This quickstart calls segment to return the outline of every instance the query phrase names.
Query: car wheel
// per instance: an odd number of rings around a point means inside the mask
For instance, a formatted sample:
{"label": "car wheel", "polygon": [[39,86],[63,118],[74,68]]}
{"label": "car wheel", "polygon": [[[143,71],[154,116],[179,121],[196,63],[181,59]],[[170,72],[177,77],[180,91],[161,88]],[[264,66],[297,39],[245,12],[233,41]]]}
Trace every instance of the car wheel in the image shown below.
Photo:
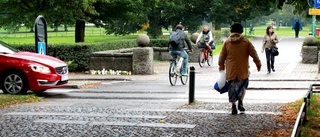
{"label": "car wheel", "polygon": [[6,73],[1,81],[2,89],[5,94],[25,94],[27,92],[28,88],[28,84],[27,80],[23,74],[16,72],[10,72]]}

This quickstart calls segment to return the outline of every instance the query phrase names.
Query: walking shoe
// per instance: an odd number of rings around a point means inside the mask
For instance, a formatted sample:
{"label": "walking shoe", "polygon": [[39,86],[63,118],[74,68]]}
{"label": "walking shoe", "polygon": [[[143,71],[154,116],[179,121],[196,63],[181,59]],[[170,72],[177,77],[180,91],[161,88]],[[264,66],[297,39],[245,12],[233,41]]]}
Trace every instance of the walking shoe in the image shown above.
{"label": "walking shoe", "polygon": [[267,74],[270,74],[271,72],[272,71],[267,71]]}
{"label": "walking shoe", "polygon": [[238,109],[240,112],[240,114],[244,114],[245,112],[245,107],[244,109],[242,100],[238,100]]}
{"label": "walking shoe", "polygon": [[275,72],[275,70],[276,69],[272,68],[272,71]]}
{"label": "walking shoe", "polygon": [[234,104],[232,104],[232,115],[236,115],[238,113],[237,110],[236,105]]}
{"label": "walking shoe", "polygon": [[181,74],[183,76],[187,76],[188,75],[186,71],[182,71]]}

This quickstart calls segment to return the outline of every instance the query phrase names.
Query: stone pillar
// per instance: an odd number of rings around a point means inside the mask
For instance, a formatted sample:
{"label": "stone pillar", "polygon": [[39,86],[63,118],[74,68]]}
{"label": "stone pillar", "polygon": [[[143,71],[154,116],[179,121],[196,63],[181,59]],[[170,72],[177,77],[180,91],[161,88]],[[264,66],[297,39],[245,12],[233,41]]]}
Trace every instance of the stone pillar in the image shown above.
{"label": "stone pillar", "polygon": [[153,48],[149,47],[140,47],[133,49],[132,66],[133,74],[140,75],[150,75],[154,73],[153,56]]}
{"label": "stone pillar", "polygon": [[302,49],[302,61],[303,63],[312,64],[316,64],[318,61],[318,50],[317,46],[303,46]]}

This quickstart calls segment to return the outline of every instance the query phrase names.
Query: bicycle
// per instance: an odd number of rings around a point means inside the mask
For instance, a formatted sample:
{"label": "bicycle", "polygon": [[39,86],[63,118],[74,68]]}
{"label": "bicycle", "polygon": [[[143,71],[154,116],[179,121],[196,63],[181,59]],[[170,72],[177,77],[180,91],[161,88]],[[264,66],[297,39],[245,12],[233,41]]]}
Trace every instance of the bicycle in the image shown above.
{"label": "bicycle", "polygon": [[[187,83],[188,79],[188,75],[185,76],[181,75],[182,68],[183,62],[184,59],[178,55],[176,55],[171,59],[170,60],[169,75],[169,79],[170,83],[172,86],[176,85],[176,83],[179,76],[180,79],[182,84],[185,85]],[[188,68],[187,70],[187,75],[188,73]],[[189,53],[189,51],[186,52]]]}
{"label": "bicycle", "polygon": [[201,48],[198,58],[198,61],[201,68],[204,67],[205,63],[206,61],[209,67],[210,66],[211,66],[213,61],[213,57],[208,54],[210,54],[209,51],[209,47],[205,44],[207,43],[202,42],[200,43],[198,43],[198,48]]}

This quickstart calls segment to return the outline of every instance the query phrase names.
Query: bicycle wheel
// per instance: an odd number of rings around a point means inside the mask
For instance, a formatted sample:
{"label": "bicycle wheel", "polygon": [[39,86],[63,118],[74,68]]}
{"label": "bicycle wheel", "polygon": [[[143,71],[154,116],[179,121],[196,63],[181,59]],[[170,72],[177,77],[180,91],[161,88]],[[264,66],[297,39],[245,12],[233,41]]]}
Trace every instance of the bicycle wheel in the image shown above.
{"label": "bicycle wheel", "polygon": [[[188,69],[187,68],[187,73],[188,75],[184,76],[181,75],[180,77],[181,81],[182,84],[185,85],[186,85],[187,81],[188,83],[188,78],[189,73],[188,74]],[[182,72],[182,67],[181,70],[180,72]]]}
{"label": "bicycle wheel", "polygon": [[207,62],[208,66],[212,66],[213,60],[213,56],[210,56],[209,54],[211,53],[207,53],[208,55],[208,56]]}
{"label": "bicycle wheel", "polygon": [[203,50],[201,50],[198,57],[198,61],[201,68],[204,67],[205,63],[205,56]]}
{"label": "bicycle wheel", "polygon": [[176,83],[177,79],[177,75],[175,74],[174,67],[175,67],[175,63],[171,63],[169,69],[169,80],[171,85],[174,86]]}

